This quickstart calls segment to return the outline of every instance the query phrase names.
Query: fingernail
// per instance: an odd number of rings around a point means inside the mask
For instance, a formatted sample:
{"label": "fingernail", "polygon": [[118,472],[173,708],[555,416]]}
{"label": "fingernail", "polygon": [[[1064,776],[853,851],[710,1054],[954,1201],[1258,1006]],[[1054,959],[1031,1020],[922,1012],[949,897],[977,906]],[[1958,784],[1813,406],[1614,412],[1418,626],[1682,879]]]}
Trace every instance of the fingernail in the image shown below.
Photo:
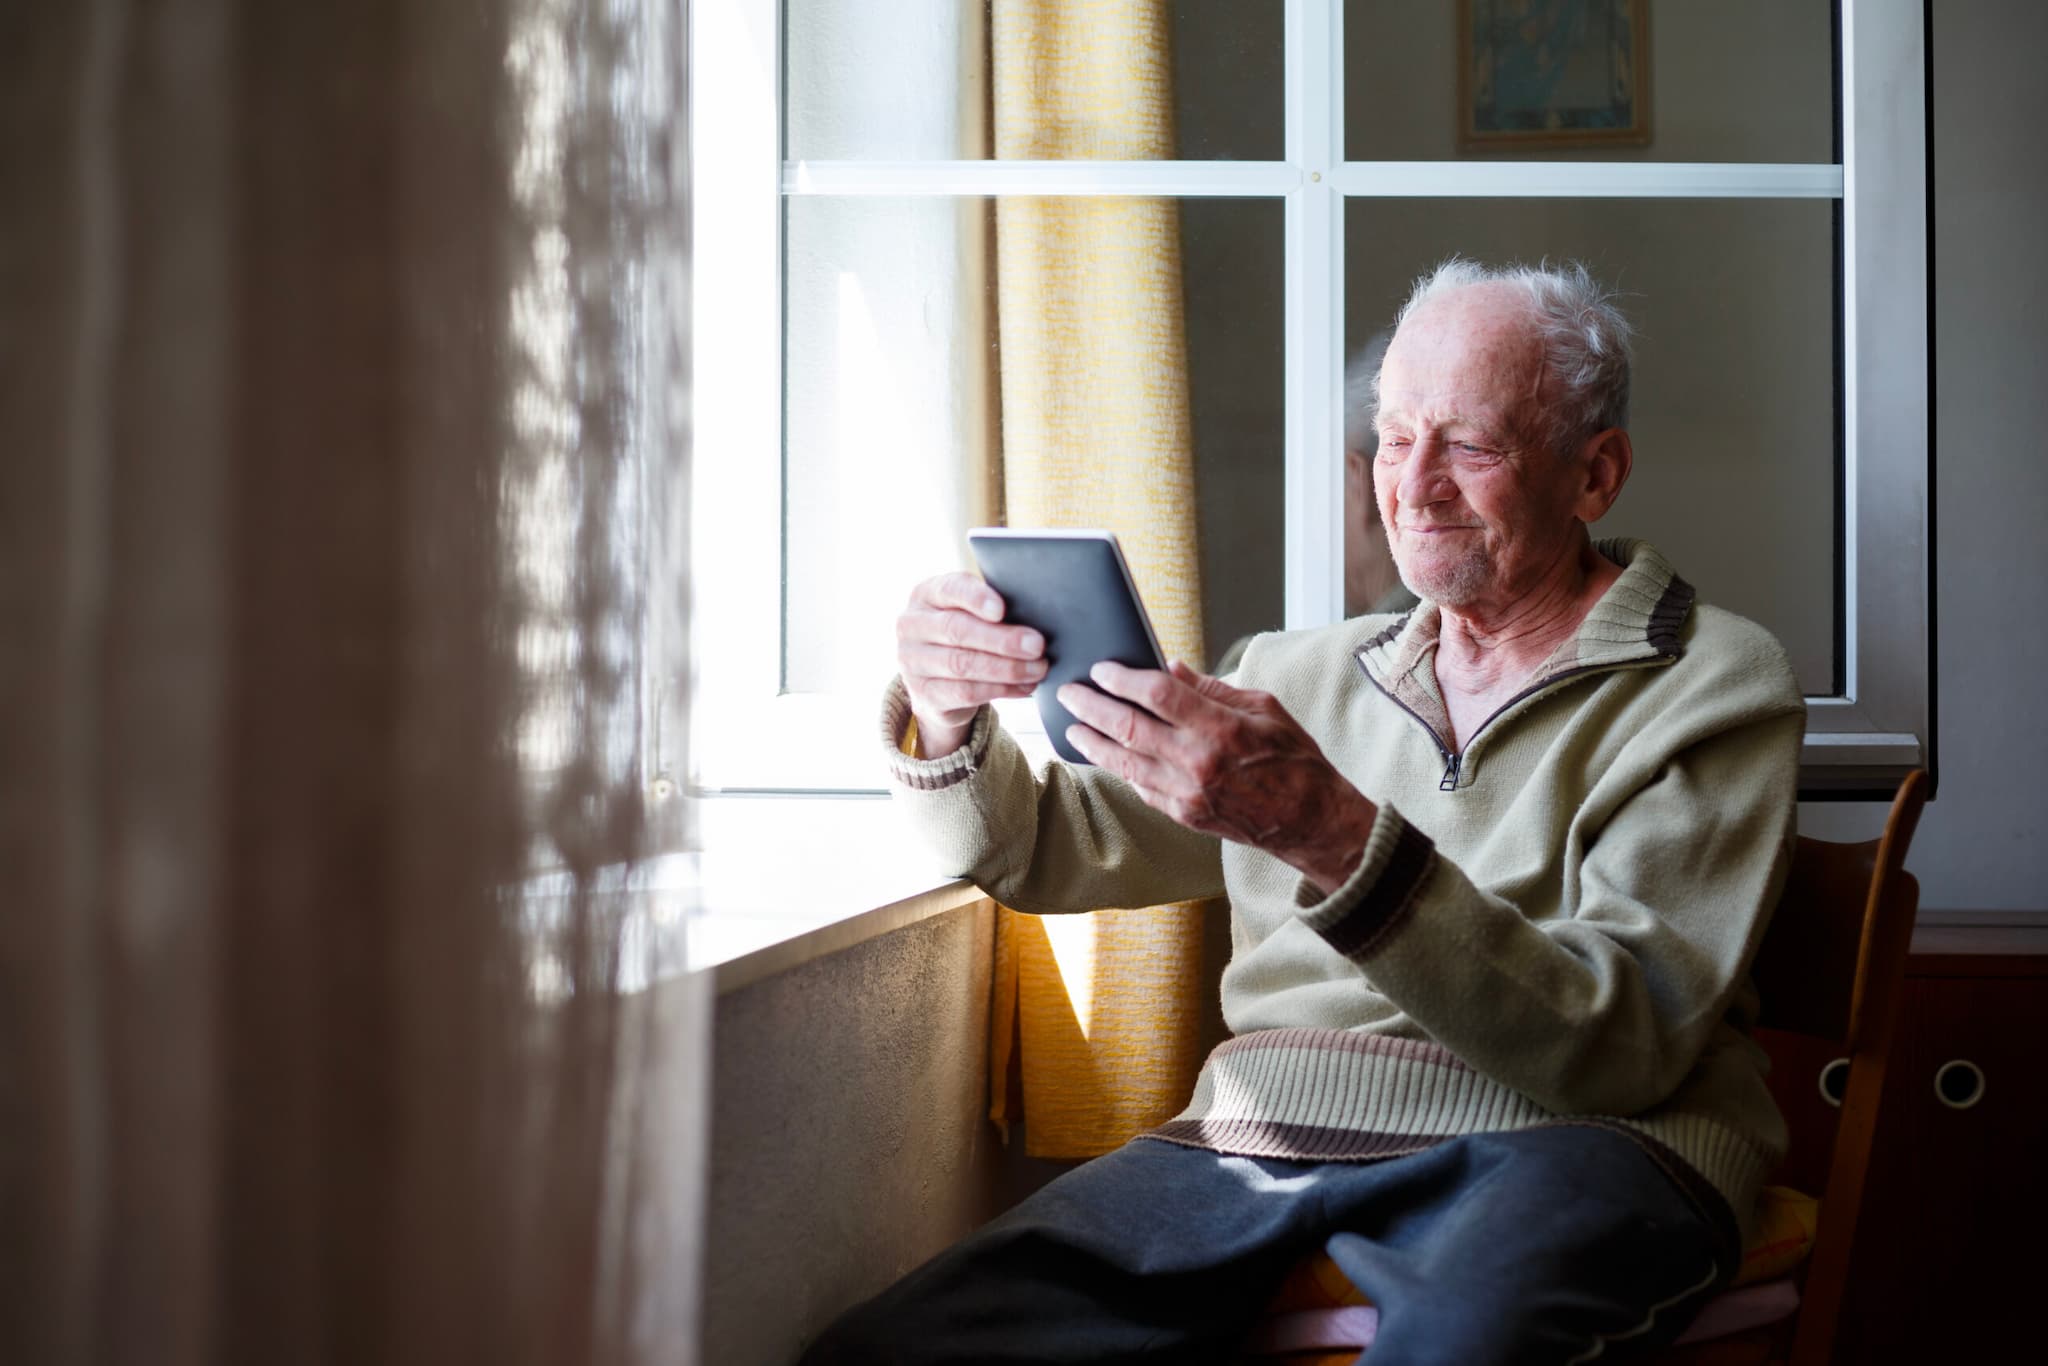
{"label": "fingernail", "polygon": [[1020,638],[1020,644],[1027,654],[1039,654],[1043,652],[1044,642],[1042,635],[1034,630],[1027,630]]}

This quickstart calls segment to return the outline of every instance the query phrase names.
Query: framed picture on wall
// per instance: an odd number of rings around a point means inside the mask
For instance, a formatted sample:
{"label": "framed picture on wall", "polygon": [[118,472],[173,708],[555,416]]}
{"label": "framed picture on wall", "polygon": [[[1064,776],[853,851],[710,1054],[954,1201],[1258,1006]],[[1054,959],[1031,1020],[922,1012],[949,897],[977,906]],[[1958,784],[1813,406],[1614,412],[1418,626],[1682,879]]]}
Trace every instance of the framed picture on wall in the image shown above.
{"label": "framed picture on wall", "polygon": [[1460,144],[1469,150],[1597,144],[1640,145],[1649,141],[1646,0],[1459,0],[1461,68],[1459,82]]}

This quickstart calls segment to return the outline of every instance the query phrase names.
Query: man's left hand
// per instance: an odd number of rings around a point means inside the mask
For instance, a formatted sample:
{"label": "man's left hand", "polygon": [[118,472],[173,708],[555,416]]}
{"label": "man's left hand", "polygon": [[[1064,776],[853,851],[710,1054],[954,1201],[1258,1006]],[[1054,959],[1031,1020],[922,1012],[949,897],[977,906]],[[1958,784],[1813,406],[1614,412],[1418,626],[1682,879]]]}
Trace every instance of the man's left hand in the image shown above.
{"label": "man's left hand", "polygon": [[1356,869],[1377,808],[1335,769],[1314,740],[1270,694],[1236,688],[1176,661],[1167,672],[1134,669],[1108,662],[1096,665],[1089,676],[1100,691],[1075,683],[1062,687],[1058,699],[1083,724],[1068,728],[1067,739],[1093,763],[1130,782],[1144,801],[1189,828],[1256,847],[1289,863],[1328,894]]}

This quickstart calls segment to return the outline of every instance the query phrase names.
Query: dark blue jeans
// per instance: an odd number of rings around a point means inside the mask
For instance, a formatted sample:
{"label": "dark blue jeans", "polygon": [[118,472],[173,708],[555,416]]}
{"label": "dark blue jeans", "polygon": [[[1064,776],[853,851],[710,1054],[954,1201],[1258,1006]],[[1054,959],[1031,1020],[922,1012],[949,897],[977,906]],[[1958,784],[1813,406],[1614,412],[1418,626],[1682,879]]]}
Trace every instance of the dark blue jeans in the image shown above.
{"label": "dark blue jeans", "polygon": [[1633,1140],[1603,1128],[1567,1125],[1454,1139],[1415,1155],[1368,1163],[1311,1163],[1231,1157],[1143,1138],[1068,1173],[836,1322],[804,1358],[804,1363],[1229,1362],[1289,1266],[1321,1246],[1381,1311],[1369,1364],[1614,1361],[1668,1344],[1734,1270],[1740,1252],[1724,1201],[1689,1193]]}

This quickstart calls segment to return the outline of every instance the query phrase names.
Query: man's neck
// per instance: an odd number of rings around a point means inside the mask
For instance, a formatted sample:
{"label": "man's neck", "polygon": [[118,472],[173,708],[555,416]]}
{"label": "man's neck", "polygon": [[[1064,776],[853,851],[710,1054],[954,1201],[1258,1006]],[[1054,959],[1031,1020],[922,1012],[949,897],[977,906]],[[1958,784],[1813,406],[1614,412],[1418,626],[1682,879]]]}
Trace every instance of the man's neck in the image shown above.
{"label": "man's neck", "polygon": [[1589,538],[1583,538],[1576,549],[1561,555],[1555,567],[1511,601],[1474,610],[1443,607],[1435,667],[1440,686],[1447,692],[1481,699],[1517,689],[1567,640],[1577,633],[1587,614],[1620,575],[1621,569],[1594,549]]}

